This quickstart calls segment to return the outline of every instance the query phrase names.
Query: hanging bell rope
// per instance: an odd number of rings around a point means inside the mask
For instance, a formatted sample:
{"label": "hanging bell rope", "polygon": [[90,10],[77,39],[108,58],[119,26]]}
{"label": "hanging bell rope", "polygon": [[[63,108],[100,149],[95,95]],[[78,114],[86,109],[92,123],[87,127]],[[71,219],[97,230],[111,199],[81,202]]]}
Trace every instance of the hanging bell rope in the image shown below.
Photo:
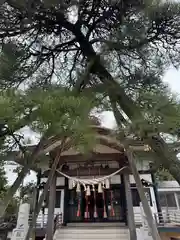
{"label": "hanging bell rope", "polygon": [[99,182],[98,187],[98,193],[102,193],[103,191],[101,182]]}
{"label": "hanging bell rope", "polygon": [[81,191],[78,195],[78,206],[77,213],[77,217],[80,217],[81,215],[81,197],[82,199],[81,195]]}
{"label": "hanging bell rope", "polygon": [[81,187],[79,182],[77,183],[76,192],[81,192]]}
{"label": "hanging bell rope", "polygon": [[96,199],[96,194],[95,187],[93,184],[93,188],[94,200],[94,213],[93,214],[94,218],[98,218],[97,210]]}
{"label": "hanging bell rope", "polygon": [[115,215],[114,207],[113,200],[114,196],[113,198],[113,191],[112,190],[110,191],[111,197],[111,213],[110,211],[111,217],[114,217]]}
{"label": "hanging bell rope", "polygon": [[105,185],[106,189],[109,189],[110,187],[110,182],[108,178],[105,180]]}
{"label": "hanging bell rope", "polygon": [[70,186],[68,186],[70,190],[74,188],[73,183],[73,181],[71,179],[68,184]]}
{"label": "hanging bell rope", "polygon": [[57,172],[63,176],[73,181],[73,183],[75,182],[76,184],[79,183],[83,185],[94,185],[99,183],[100,181],[101,183],[107,179],[113,178],[112,177],[126,169],[127,169],[126,165],[125,167],[123,167],[119,169],[113,173],[107,176],[105,176],[100,178],[86,179],[77,178],[69,176],[66,174],[58,170],[55,171]]}
{"label": "hanging bell rope", "polygon": [[105,196],[105,192],[103,190],[102,194],[103,192],[103,205],[104,203],[103,212],[103,218],[105,218],[106,220],[107,216],[106,205]]}
{"label": "hanging bell rope", "polygon": [[89,196],[91,195],[90,186],[88,184],[86,191],[86,195]]}

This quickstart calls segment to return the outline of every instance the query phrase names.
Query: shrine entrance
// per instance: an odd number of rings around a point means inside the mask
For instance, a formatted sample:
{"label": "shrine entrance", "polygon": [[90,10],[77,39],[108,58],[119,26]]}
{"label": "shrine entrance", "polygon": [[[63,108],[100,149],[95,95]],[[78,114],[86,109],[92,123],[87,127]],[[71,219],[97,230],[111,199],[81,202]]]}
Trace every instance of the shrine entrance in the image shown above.
{"label": "shrine entrance", "polygon": [[69,223],[74,222],[126,222],[126,207],[125,194],[123,184],[117,185],[112,185],[110,189],[104,189],[103,192],[99,193],[96,185],[94,190],[91,189],[89,197],[87,196],[85,191],[81,190],[78,194],[75,189],[69,190],[68,193],[68,204],[67,208],[68,214],[68,219],[67,219]]}

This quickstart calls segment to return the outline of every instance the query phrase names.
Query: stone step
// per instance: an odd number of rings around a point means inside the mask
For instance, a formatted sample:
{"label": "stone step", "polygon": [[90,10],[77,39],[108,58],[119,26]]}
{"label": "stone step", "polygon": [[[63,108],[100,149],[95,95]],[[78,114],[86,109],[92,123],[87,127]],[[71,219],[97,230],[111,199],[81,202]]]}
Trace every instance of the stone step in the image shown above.
{"label": "stone step", "polygon": [[[129,239],[128,235],[117,235],[112,237],[110,236],[106,236],[106,238],[102,235],[103,236],[99,236],[93,237],[93,240],[103,239],[110,240],[110,239],[113,240],[121,239],[122,240],[127,240]],[[70,239],[76,240],[80,239],[85,240],[92,240],[92,238],[90,235],[87,239],[87,236],[86,238],[82,236],[83,237],[78,236],[74,237],[76,236],[72,237],[72,235],[70,235],[65,237],[61,236],[58,236],[54,237],[54,240],[72,240]]]}
{"label": "stone step", "polygon": [[58,232],[59,237],[60,235],[63,236],[71,235],[78,236],[91,236],[93,237],[99,235],[97,236],[104,235],[109,235],[113,236],[118,235],[126,235],[129,233],[125,232],[121,232],[109,233],[105,232],[93,233],[87,232],[83,233],[82,231],[82,233],[78,232],[80,233],[76,232],[70,233],[71,232],[67,233],[62,233]]}
{"label": "stone step", "polygon": [[67,227],[97,227],[95,228],[100,227],[109,227],[107,228],[112,227],[125,227],[125,223],[115,222],[108,223],[104,222],[94,222],[90,223],[86,222],[88,223],[69,223],[68,222]]}
{"label": "stone step", "polygon": [[120,239],[125,239],[127,240],[128,238],[128,234],[119,234],[115,235],[103,234],[93,234],[95,235],[86,234],[88,235],[84,234],[79,234],[81,235],[75,234],[76,235],[68,234],[64,235],[60,234],[58,234],[54,236],[54,239],[61,240],[68,240],[72,239],[75,240],[77,239],[90,240],[94,239],[92,240],[101,239],[105,239],[109,240],[109,239],[113,240]]}
{"label": "stone step", "polygon": [[99,239],[110,240],[108,239],[115,240],[119,239],[124,240],[128,240],[129,238],[129,231],[127,228],[113,227],[98,227],[93,226],[89,227],[77,227],[79,228],[73,227],[64,227],[57,230],[54,236],[54,240],[72,240],[70,239],[76,240],[80,239],[81,240],[97,240]]}
{"label": "stone step", "polygon": [[85,229],[84,227],[84,229],[80,228],[79,229],[75,228],[67,229],[69,230],[65,229],[62,228],[58,230],[59,233],[64,234],[68,233],[75,234],[80,234],[84,233],[89,234],[99,234],[104,233],[111,234],[128,233],[128,230],[126,229],[121,229],[111,228],[105,229],[93,228],[89,228]]}

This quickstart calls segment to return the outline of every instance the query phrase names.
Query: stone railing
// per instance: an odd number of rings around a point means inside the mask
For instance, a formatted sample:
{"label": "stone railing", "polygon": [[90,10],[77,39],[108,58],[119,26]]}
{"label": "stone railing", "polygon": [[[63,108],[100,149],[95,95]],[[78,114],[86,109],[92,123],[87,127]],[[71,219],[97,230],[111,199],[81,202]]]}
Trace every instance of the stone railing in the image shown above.
{"label": "stone railing", "polygon": [[[36,221],[36,228],[46,228],[47,224],[48,216],[48,214],[41,214],[43,215],[39,215]],[[55,229],[56,229],[62,225],[62,213],[57,213],[59,214],[54,214],[54,223]],[[31,214],[29,217],[29,222],[31,222],[32,216]]]}
{"label": "stone railing", "polygon": [[[180,225],[180,211],[176,210],[177,211],[169,210],[166,212],[159,212],[153,213],[153,216],[157,225],[157,226],[172,225]],[[136,225],[142,225],[142,217],[141,213],[136,213],[134,214],[135,220]]]}

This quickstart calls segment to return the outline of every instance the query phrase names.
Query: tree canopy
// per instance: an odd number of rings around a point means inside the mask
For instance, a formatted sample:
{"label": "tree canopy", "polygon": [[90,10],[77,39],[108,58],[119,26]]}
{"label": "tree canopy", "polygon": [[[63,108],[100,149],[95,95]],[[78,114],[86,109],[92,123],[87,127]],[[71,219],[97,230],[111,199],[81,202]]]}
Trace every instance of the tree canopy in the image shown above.
{"label": "tree canopy", "polygon": [[157,156],[156,160],[165,166],[180,184],[180,164],[173,149],[169,149],[161,134],[166,133],[177,134],[179,127],[179,102],[169,91],[162,81],[162,77],[166,68],[171,64],[178,68],[179,61],[180,3],[147,0],[143,1],[125,0],[88,0],[78,1],[74,0],[66,1],[52,0],[29,1],[19,0],[8,0],[0,5],[0,38],[1,42],[0,65],[0,89],[1,87],[0,104],[4,107],[0,113],[2,146],[7,140],[6,135],[11,135],[17,144],[13,133],[23,126],[27,125],[43,133],[52,134],[56,131],[63,131],[60,126],[70,126],[73,133],[77,132],[82,134],[75,135],[76,140],[86,142],[84,129],[88,122],[89,109],[107,106],[113,110],[118,126],[128,126],[131,132],[142,141],[150,146]]}

